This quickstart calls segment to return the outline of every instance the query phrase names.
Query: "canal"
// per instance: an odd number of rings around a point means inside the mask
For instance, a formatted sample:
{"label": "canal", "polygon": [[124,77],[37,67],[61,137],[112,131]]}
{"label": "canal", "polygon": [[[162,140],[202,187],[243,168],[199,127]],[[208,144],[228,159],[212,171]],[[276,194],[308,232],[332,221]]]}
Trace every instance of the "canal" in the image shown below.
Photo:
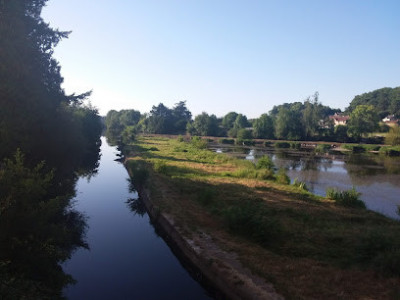
{"label": "canal", "polygon": [[77,184],[77,195],[75,199],[75,209],[86,215],[88,228],[86,238],[90,250],[80,249],[73,254],[71,259],[63,264],[64,271],[72,276],[78,283],[68,286],[64,291],[64,296],[68,299],[211,299],[203,287],[193,279],[172,252],[162,238],[158,236],[150,222],[148,215],[140,207],[137,193],[131,190],[128,174],[122,163],[116,161],[118,153],[116,147],[109,146],[103,137],[101,149],[101,158],[98,173],[92,178],[80,178]]}

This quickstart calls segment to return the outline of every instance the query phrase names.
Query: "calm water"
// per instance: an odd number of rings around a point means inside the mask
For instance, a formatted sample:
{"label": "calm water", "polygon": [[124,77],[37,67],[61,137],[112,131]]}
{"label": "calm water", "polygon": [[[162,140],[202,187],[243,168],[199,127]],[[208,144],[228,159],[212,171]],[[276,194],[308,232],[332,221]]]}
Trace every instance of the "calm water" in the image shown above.
{"label": "calm water", "polygon": [[277,168],[286,167],[288,175],[292,181],[296,178],[301,181],[304,181],[311,192],[322,196],[326,196],[326,189],[330,187],[346,190],[355,186],[357,191],[361,193],[361,198],[369,209],[379,212],[393,218],[400,219],[397,213],[397,206],[400,205],[400,158],[386,157],[370,154],[339,155],[329,154],[316,155],[311,151],[291,151],[262,148],[246,148],[224,147],[218,147],[213,149],[218,152],[229,152],[233,155],[255,161],[261,156],[265,154],[269,155],[273,160]]}
{"label": "calm water", "polygon": [[181,265],[164,241],[155,232],[154,228],[150,223],[147,214],[142,215],[132,212],[127,202],[130,199],[137,199],[137,194],[129,191],[128,173],[121,163],[114,161],[118,152],[114,147],[110,147],[103,138],[101,161],[98,174],[89,181],[83,178],[79,180],[77,186],[76,209],[87,214],[88,221],[87,241],[91,250],[80,249],[63,265],[63,269],[77,280],[77,284],[69,287],[63,292],[68,299],[210,299],[203,288],[188,273]]}

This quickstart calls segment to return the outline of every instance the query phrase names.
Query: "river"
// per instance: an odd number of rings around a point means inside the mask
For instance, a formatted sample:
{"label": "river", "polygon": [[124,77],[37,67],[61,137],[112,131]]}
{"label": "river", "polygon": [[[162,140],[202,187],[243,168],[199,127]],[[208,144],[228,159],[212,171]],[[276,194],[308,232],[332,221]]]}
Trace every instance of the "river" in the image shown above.
{"label": "river", "polygon": [[80,249],[73,254],[71,259],[62,265],[66,273],[71,274],[78,283],[68,286],[64,291],[64,295],[69,299],[211,299],[203,287],[193,279],[172,252],[162,238],[157,235],[145,211],[132,211],[132,207],[137,203],[137,193],[130,191],[129,177],[122,163],[115,161],[118,153],[117,149],[108,145],[103,137],[101,149],[101,158],[98,173],[90,179],[80,178],[77,184],[77,195],[75,199],[75,208],[87,216],[88,229],[86,237],[90,250]]}
{"label": "river", "polygon": [[269,155],[277,168],[286,168],[288,176],[291,178],[292,182],[296,179],[305,182],[310,191],[321,196],[326,196],[326,188],[336,188],[340,190],[345,190],[350,189],[354,186],[357,191],[361,193],[360,199],[365,202],[368,209],[378,212],[395,219],[400,219],[398,212],[398,206],[400,206],[400,158],[383,156],[376,154],[352,154],[346,155],[337,153],[323,154],[318,154],[313,151],[290,150],[258,147],[238,147],[218,145],[212,145],[211,149],[218,152],[225,152],[231,155],[254,161],[263,155]]}

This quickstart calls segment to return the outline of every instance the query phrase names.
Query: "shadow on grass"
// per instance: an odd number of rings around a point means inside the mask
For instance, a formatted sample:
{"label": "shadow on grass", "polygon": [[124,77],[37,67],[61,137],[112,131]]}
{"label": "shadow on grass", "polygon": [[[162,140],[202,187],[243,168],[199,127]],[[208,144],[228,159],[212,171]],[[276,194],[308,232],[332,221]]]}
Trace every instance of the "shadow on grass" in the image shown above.
{"label": "shadow on grass", "polygon": [[[178,194],[177,198],[193,201],[200,205],[204,210],[220,220],[227,231],[234,235],[240,236],[282,256],[308,258],[327,263],[343,268],[351,268],[372,269],[384,275],[400,275],[400,237],[398,233],[400,229],[400,223],[373,212],[348,208],[335,209],[324,203],[308,202],[269,200],[269,194],[274,193],[277,198],[296,194],[268,189],[264,195],[262,189],[258,189],[256,194],[254,188],[235,183],[212,183],[195,181],[189,178],[165,178]],[[294,200],[309,196],[297,196]]]}

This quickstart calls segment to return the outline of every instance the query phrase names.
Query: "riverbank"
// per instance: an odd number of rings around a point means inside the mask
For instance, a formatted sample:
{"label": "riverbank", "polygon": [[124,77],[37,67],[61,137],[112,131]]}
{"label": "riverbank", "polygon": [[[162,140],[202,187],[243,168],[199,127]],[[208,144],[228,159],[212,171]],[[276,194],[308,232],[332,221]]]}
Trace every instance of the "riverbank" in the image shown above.
{"label": "riverbank", "polygon": [[[192,143],[163,138],[141,137],[132,147],[132,157],[125,163],[137,185],[146,188],[141,190],[153,218],[166,221],[170,225],[162,225],[172,237],[177,232],[178,247],[189,249],[188,259],[203,267],[202,273],[209,277],[210,281],[232,291],[243,289],[250,293],[255,292],[259,285],[272,296],[300,299],[320,298],[329,299],[391,299],[399,293],[399,239],[396,233],[400,228],[399,223],[372,212],[360,209],[344,208],[333,201],[312,195],[295,187],[277,184],[271,176],[249,176],[249,174],[263,174],[251,171],[251,163],[233,159],[201,149]],[[223,274],[212,277],[206,273],[216,268]],[[258,279],[249,279],[246,289],[247,280],[251,274],[257,274]],[[251,294],[242,294],[239,298],[252,298]],[[230,276],[229,268],[236,270],[237,274]],[[279,294],[275,293],[267,282],[272,283]],[[190,255],[202,258],[196,262]]]}

